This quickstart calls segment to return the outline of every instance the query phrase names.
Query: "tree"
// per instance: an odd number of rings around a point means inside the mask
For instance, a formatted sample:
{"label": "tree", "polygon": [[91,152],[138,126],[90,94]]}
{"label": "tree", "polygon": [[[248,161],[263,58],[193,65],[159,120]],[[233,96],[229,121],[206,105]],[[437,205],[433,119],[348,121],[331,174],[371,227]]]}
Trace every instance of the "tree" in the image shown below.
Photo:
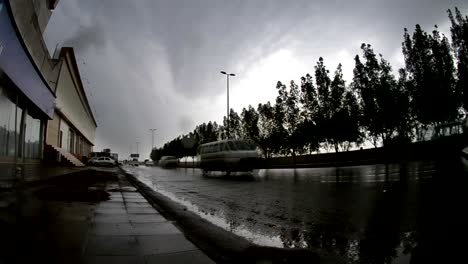
{"label": "tree", "polygon": [[463,106],[466,113],[468,110],[468,16],[463,17],[461,13],[458,8],[455,8],[455,16],[450,9],[448,11],[448,15],[451,22],[451,33],[452,43],[456,59],[457,59],[457,73],[456,92],[455,92],[458,96],[462,95],[462,100]]}
{"label": "tree", "polygon": [[329,114],[327,122],[326,120],[327,130],[326,128],[327,134],[326,138],[334,147],[336,152],[338,152],[340,146],[345,140],[345,134],[349,132],[342,129],[342,125],[347,122],[348,114],[343,108],[343,102],[345,90],[345,82],[343,78],[342,67],[340,63],[335,72],[335,74],[330,86],[330,95],[328,104],[329,106],[328,112]]}
{"label": "tree", "polygon": [[197,126],[194,131],[195,137],[198,143],[198,144],[202,144],[218,140],[220,132],[220,128],[216,122],[211,122],[211,121],[207,123],[209,124],[204,123],[200,125]]}
{"label": "tree", "polygon": [[361,46],[365,62],[363,64],[357,54],[355,58],[355,67],[353,71],[354,75],[352,85],[353,90],[358,94],[360,106],[362,113],[360,123],[366,132],[368,137],[376,148],[381,141],[384,145],[392,141],[396,134],[399,116],[395,109],[399,104],[398,100],[402,100],[398,87],[389,62],[385,60],[381,54],[377,57],[370,44],[363,43]]}
{"label": "tree", "polygon": [[287,132],[286,143],[287,151],[291,153],[294,159],[298,152],[302,152],[303,146],[303,142],[297,133],[301,132],[298,129],[300,123],[302,122],[300,112],[300,99],[299,88],[297,84],[293,81],[291,81],[289,91],[287,95],[285,106],[285,116],[284,123],[286,134]]}
{"label": "tree", "polygon": [[379,54],[380,59],[379,66],[379,73],[377,85],[375,93],[377,107],[377,120],[374,120],[379,123],[375,126],[377,130],[376,132],[381,134],[382,141],[384,145],[390,142],[395,134],[397,129],[397,122],[400,117],[395,109],[397,105],[398,95],[398,87],[389,62],[385,60],[381,54]]}
{"label": "tree", "polygon": [[242,130],[244,134],[243,137],[244,138],[250,139],[257,144],[259,144],[259,125],[258,127],[259,119],[259,113],[250,105],[249,104],[248,109],[244,108],[243,109],[241,115]]}
{"label": "tree", "polygon": [[360,48],[363,52],[363,57],[366,61],[361,67],[359,57],[356,57],[356,69],[359,73],[359,77],[362,78],[360,87],[358,87],[358,93],[361,98],[361,107],[363,111],[362,119],[362,123],[368,133],[368,135],[376,148],[378,145],[380,133],[379,121],[378,112],[378,108],[376,100],[376,90],[378,83],[379,69],[379,65],[376,54],[374,52],[370,44],[363,43]]}
{"label": "tree", "polygon": [[[455,73],[455,68],[451,49],[449,41],[444,35],[441,38],[436,25],[431,38],[432,64],[434,83],[433,81],[435,95],[433,99],[438,99],[438,104],[437,111],[435,111],[433,118],[433,122],[436,126],[436,129],[441,125],[447,122],[454,122],[458,117],[458,110],[462,105],[456,90]],[[441,132],[437,130],[435,131],[438,135]]]}
{"label": "tree", "polygon": [[317,93],[315,86],[314,87],[312,76],[306,73],[306,77],[301,77],[301,88],[300,86],[301,92],[300,102],[303,106],[302,114],[304,119],[308,120],[312,120],[317,117],[319,109],[319,105]]}
{"label": "tree", "polygon": [[360,121],[361,115],[359,105],[355,93],[347,86],[343,102],[343,107],[341,110],[341,129],[346,132],[341,134],[340,142],[342,142],[344,151],[348,151],[354,142],[358,146],[362,144],[362,134],[360,130],[359,119]]}
{"label": "tree", "polygon": [[270,158],[273,151],[274,139],[273,135],[275,130],[275,116],[274,107],[268,102],[265,104],[259,104],[257,110],[259,116],[258,123],[259,132],[258,143],[262,150],[265,158]]}
{"label": "tree", "polygon": [[318,139],[318,142],[325,142],[328,147],[328,141],[327,141],[329,133],[329,121],[331,116],[330,109],[330,88],[331,80],[328,74],[329,72],[326,68],[323,61],[323,59],[321,56],[315,67],[315,78],[317,90],[318,98],[318,113],[315,118],[316,126],[316,131]]}
{"label": "tree", "polygon": [[[226,116],[223,117],[223,125],[220,130],[220,135],[221,139],[238,139],[242,138],[243,131],[242,133],[241,119],[240,117],[235,110],[231,108],[229,114],[229,126]],[[229,128],[229,131],[227,131],[227,128]]]}
{"label": "tree", "polygon": [[411,38],[406,28],[404,33],[403,52],[405,59],[405,63],[409,81],[412,82],[410,91],[412,113],[416,122],[415,130],[418,140],[424,140],[426,136],[426,131],[431,127],[437,129],[437,127],[444,123],[453,121],[458,118],[458,109],[461,104],[456,102],[458,98],[455,83],[455,71],[453,59],[449,42],[445,36],[441,38],[436,25],[432,35],[428,34],[417,24],[415,30]]}
{"label": "tree", "polygon": [[319,104],[317,92],[313,82],[312,76],[306,73],[306,77],[301,77],[301,84],[300,103],[302,104],[303,110],[301,111],[302,121],[299,125],[298,129],[297,136],[302,141],[302,145],[310,152],[319,150],[320,143],[317,130],[316,121],[319,115]]}
{"label": "tree", "polygon": [[396,98],[395,99],[396,104],[393,110],[397,120],[396,125],[397,134],[394,140],[392,140],[396,143],[410,143],[414,137],[413,129],[415,121],[411,113],[411,109],[410,104],[411,100],[410,95],[410,91],[414,89],[411,87],[413,84],[408,78],[408,74],[405,69],[401,68],[399,71],[399,76],[396,87],[395,94]]}
{"label": "tree", "polygon": [[287,148],[287,144],[285,140],[288,134],[285,128],[286,109],[287,99],[288,101],[288,96],[285,85],[278,81],[277,85],[276,87],[278,91],[278,95],[276,99],[276,103],[274,107],[274,127],[273,132],[271,136],[271,144],[272,152],[282,154],[288,154]]}

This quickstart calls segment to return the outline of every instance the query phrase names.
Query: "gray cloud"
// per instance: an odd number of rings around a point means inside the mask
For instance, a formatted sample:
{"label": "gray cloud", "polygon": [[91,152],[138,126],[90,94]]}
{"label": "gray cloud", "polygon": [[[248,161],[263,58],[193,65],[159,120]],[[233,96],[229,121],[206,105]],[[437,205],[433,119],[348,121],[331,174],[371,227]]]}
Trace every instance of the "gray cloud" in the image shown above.
{"label": "gray cloud", "polygon": [[94,48],[98,49],[102,46],[106,45],[107,38],[106,37],[106,33],[99,24],[98,25],[82,26],[79,29],[76,33],[70,36],[70,38],[64,40],[63,44],[60,46],[72,46],[81,53],[85,53],[89,48]]}

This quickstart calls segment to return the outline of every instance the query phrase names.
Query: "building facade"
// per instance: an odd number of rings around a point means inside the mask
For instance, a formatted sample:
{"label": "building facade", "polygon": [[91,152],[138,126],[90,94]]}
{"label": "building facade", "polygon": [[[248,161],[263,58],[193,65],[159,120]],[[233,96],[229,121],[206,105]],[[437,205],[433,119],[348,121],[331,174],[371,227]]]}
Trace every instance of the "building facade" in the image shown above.
{"label": "building facade", "polygon": [[[60,52],[59,58],[60,64],[59,76],[57,81],[56,90],[56,99],[53,119],[48,122],[46,136],[46,144],[54,149],[63,157],[68,158],[66,153],[70,153],[79,160],[84,161],[92,151],[97,125],[91,109],[82,83],[73,48],[69,47],[63,47]],[[63,158],[52,154],[52,159],[56,157],[59,159]]]}
{"label": "building facade", "polygon": [[43,32],[59,0],[0,0],[0,183],[6,179],[17,179],[23,176],[35,166],[39,166],[45,161],[57,161],[76,166],[84,165],[79,160],[91,153],[97,125],[85,94],[73,48],[62,48],[58,59],[51,58],[43,38]]}
{"label": "building facade", "polygon": [[[45,128],[48,120],[52,118],[54,113],[55,89],[54,83],[57,82],[59,66],[51,60],[42,38],[42,32],[55,5],[43,5],[38,2],[51,2],[53,1],[11,0],[0,0],[0,178],[11,178],[16,179],[19,171],[23,177],[28,167],[39,164],[43,156]],[[41,57],[40,54],[48,54]]]}

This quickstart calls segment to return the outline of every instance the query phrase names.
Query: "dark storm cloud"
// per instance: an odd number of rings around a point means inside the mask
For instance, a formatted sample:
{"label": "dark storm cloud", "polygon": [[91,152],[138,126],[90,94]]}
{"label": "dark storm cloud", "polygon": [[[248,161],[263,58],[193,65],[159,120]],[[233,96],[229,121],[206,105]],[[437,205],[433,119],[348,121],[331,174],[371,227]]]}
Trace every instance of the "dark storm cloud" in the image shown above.
{"label": "dark storm cloud", "polygon": [[[466,1],[405,0],[389,1],[364,0],[358,1],[263,0],[247,1],[189,0],[156,1],[150,0],[127,1],[106,0],[61,0],[47,30],[47,40],[49,47],[55,47],[56,43],[75,46],[78,59],[86,63],[79,64],[83,77],[89,80],[86,90],[96,109],[99,125],[97,132],[97,148],[110,146],[120,153],[127,152],[139,140],[141,153],[148,153],[151,142],[149,128],[158,128],[155,139],[157,145],[189,131],[196,125],[214,118],[220,121],[226,105],[219,105],[219,97],[225,94],[225,79],[219,74],[220,70],[237,72],[237,84],[263,61],[280,50],[286,50],[305,65],[311,74],[319,56],[323,56],[331,73],[339,62],[344,64],[345,70],[353,67],[352,57],[357,53],[361,42],[369,42],[396,67],[400,67],[394,57],[399,52],[404,26],[412,30],[416,23],[420,23],[427,31],[431,31],[434,24],[447,25],[446,9],[457,6],[467,14],[468,8]],[[269,87],[251,87],[257,90],[272,89],[280,76],[267,75]],[[297,72],[296,79],[307,72]],[[279,65],[287,70],[289,65]]]}
{"label": "dark storm cloud", "polygon": [[81,26],[78,31],[63,42],[62,46],[72,46],[78,51],[84,53],[87,49],[92,47],[94,48],[98,48],[105,45],[107,40],[105,32],[100,25],[92,25],[88,26]]}

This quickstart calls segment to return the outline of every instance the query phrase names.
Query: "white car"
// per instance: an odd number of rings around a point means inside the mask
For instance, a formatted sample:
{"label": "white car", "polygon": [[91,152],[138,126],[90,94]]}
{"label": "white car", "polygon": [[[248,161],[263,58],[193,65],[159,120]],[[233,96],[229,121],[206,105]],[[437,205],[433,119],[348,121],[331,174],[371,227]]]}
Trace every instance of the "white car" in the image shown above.
{"label": "white car", "polygon": [[96,158],[92,158],[89,162],[90,165],[99,166],[107,166],[111,167],[116,166],[116,164],[115,160],[109,157],[94,157]]}

